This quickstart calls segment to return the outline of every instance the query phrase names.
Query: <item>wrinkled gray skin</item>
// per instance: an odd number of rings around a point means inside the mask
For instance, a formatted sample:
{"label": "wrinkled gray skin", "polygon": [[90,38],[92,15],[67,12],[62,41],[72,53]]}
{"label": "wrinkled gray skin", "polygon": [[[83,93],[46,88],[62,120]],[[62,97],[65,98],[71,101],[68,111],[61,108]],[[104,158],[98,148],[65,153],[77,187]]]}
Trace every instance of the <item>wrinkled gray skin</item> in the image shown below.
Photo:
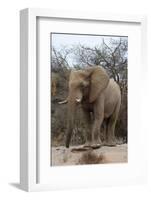
{"label": "wrinkled gray skin", "polygon": [[[59,103],[68,103],[68,120],[66,138],[66,146],[68,149],[70,142],[74,126],[75,114],[77,105],[80,104],[88,121],[88,124],[92,124],[91,131],[87,135],[87,143],[83,146],[94,148],[101,147],[102,143],[100,135],[100,128],[104,120],[105,121],[104,130],[105,143],[103,145],[113,146],[116,145],[114,132],[116,123],[118,116],[121,103],[121,94],[120,89],[118,85],[114,80],[109,78],[106,72],[103,68],[99,66],[94,66],[96,67],[87,68],[83,70],[72,70],[70,74],[69,83],[69,92],[68,96],[66,100]],[[93,124],[91,118],[89,113],[93,113]]]}

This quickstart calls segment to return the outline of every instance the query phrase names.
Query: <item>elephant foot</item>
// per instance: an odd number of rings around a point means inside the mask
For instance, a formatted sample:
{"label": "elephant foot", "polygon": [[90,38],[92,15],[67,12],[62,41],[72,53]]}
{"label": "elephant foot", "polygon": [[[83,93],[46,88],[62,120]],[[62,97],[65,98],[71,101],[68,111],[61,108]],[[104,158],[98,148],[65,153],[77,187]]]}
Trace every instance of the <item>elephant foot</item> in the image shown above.
{"label": "elephant foot", "polygon": [[97,149],[101,147],[102,146],[102,142],[90,143],[92,142],[87,142],[84,146],[84,148],[95,149]]}
{"label": "elephant foot", "polygon": [[99,144],[95,144],[91,145],[92,150],[93,149],[97,149],[101,147],[103,145]]}
{"label": "elephant foot", "polygon": [[91,150],[93,149],[91,147],[81,146],[83,147],[72,148],[71,151],[73,153],[81,152]]}
{"label": "elephant foot", "polygon": [[88,141],[84,144],[84,146],[82,147],[87,148],[91,148],[92,143]]}
{"label": "elephant foot", "polygon": [[112,147],[116,146],[116,142],[114,141],[107,141],[106,143],[105,141],[103,145],[106,146]]}

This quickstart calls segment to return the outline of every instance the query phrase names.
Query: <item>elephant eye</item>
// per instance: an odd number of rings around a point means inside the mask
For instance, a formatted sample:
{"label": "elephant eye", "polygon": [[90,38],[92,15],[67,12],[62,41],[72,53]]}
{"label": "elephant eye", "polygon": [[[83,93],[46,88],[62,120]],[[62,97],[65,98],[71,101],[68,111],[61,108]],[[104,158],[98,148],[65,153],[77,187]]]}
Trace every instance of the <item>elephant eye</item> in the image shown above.
{"label": "elephant eye", "polygon": [[80,87],[81,89],[85,88],[85,84],[84,86],[83,82],[80,83]]}
{"label": "elephant eye", "polygon": [[85,88],[88,87],[89,83],[88,81],[82,81],[80,84],[81,88]]}

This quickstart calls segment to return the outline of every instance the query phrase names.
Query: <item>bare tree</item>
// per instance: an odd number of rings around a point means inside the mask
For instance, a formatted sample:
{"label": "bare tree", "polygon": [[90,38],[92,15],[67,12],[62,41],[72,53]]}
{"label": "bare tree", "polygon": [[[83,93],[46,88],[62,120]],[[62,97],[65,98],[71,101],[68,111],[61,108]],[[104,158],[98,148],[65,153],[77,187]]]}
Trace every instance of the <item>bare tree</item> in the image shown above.
{"label": "bare tree", "polygon": [[86,65],[90,66],[97,65],[102,65],[109,73],[112,78],[118,83],[124,81],[123,79],[126,79],[127,63],[127,40],[122,39],[120,38],[119,40],[111,39],[109,44],[106,43],[104,39],[102,39],[102,43],[100,46],[90,47],[80,45],[74,48],[73,52],[74,52],[76,58],[77,64],[83,67]]}
{"label": "bare tree", "polygon": [[52,71],[64,70],[65,69],[70,68],[68,61],[68,57],[71,52],[71,50],[66,48],[64,48],[60,50],[56,50],[55,47],[52,47],[52,56],[51,65]]}
{"label": "bare tree", "polygon": [[[66,109],[65,105],[60,107],[57,102],[63,99],[67,96],[68,90],[68,79],[71,68],[81,69],[87,67],[92,67],[95,65],[100,65],[104,67],[107,71],[111,78],[113,78],[120,85],[122,93],[122,103],[120,113],[117,124],[117,132],[116,130],[117,137],[126,138],[125,141],[127,140],[127,71],[128,53],[127,55],[128,46],[127,39],[121,38],[112,38],[109,40],[107,40],[100,38],[100,42],[98,39],[98,45],[91,47],[93,46],[81,44],[73,46],[64,47],[61,49],[57,49],[54,47],[52,47],[51,65],[52,71],[52,82],[53,80],[53,72],[55,77],[59,77],[53,81],[56,81],[55,88],[54,92],[52,96],[52,104],[51,108],[52,114],[52,132],[54,133],[53,137],[59,142],[58,136],[61,140],[63,142],[65,134],[66,128],[66,121],[65,123],[66,115]],[[75,144],[80,143],[78,142],[84,140],[85,128],[80,123],[79,127],[82,129],[77,129],[73,139]],[[83,115],[79,114],[78,119]]]}

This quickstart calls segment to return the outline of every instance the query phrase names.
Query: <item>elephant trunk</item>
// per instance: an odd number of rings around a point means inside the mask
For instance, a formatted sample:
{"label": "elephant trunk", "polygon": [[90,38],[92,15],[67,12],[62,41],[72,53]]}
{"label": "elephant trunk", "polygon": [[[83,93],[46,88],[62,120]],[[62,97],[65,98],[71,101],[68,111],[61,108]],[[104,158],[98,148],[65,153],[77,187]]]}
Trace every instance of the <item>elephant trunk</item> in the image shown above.
{"label": "elephant trunk", "polygon": [[75,111],[76,103],[73,101],[69,101],[68,104],[68,119],[67,126],[66,141],[66,147],[69,148],[70,143],[73,131],[75,118]]}

